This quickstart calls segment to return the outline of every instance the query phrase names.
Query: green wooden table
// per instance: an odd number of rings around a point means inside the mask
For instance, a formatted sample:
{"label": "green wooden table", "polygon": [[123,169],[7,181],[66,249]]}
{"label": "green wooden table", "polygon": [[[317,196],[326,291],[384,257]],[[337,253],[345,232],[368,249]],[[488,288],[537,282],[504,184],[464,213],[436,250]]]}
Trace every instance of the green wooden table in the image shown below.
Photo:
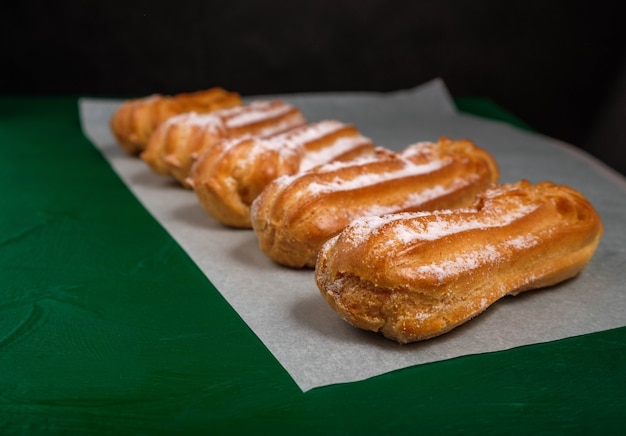
{"label": "green wooden table", "polygon": [[[83,434],[140,433],[238,433],[263,431],[282,434],[389,433],[408,431],[412,434],[453,433],[620,433],[626,426],[626,328],[493,353],[463,357],[404,369],[360,382],[328,386],[302,393],[286,372],[181,249],[138,202],[80,130],[76,98],[0,97],[0,434],[79,433]],[[462,111],[524,125],[499,107],[484,99],[457,99],[456,103]]]}

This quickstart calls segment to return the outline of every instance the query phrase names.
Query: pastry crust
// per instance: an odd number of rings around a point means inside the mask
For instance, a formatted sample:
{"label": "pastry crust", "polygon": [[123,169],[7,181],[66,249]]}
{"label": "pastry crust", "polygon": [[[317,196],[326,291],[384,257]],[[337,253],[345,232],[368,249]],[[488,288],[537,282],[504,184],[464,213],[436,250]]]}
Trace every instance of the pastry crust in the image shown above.
{"label": "pastry crust", "polygon": [[443,137],[436,143],[420,143],[412,145],[399,154],[379,148],[373,155],[347,162],[336,162],[290,176],[283,176],[270,183],[254,202],[251,209],[252,226],[258,236],[260,249],[274,261],[290,267],[314,267],[317,254],[323,243],[338,233],[353,220],[360,217],[407,211],[419,211],[470,206],[478,193],[497,181],[498,173],[496,162],[490,154],[467,140],[454,141]]}
{"label": "pastry crust", "polygon": [[207,113],[212,111],[241,105],[241,98],[238,93],[230,92],[218,87],[191,93],[182,93],[171,96],[156,94],[141,98],[125,101],[114,113],[110,121],[110,127],[119,145],[128,153],[132,155],[137,155],[144,150],[151,135],[158,126],[170,117],[186,112],[194,111],[198,113]]}
{"label": "pastry crust", "polygon": [[249,104],[213,112],[208,114],[186,113],[169,119],[158,127],[150,139],[141,157],[151,168],[154,172],[173,177],[186,187],[190,187],[188,180],[192,166],[205,152],[222,140],[247,136],[270,136],[304,124],[305,120],[300,111],[295,107],[279,100],[271,101],[256,101]]}
{"label": "pastry crust", "polygon": [[354,126],[331,120],[327,120],[298,127],[281,134],[268,137],[248,137],[222,141],[209,149],[194,166],[191,173],[191,183],[201,204],[208,214],[225,225],[242,228],[250,228],[250,206],[254,200],[271,181],[282,175],[289,175],[310,169],[315,166],[338,160],[348,160],[374,152],[374,145],[371,140],[361,135]]}
{"label": "pastry crust", "polygon": [[388,338],[404,343],[427,339],[443,334],[476,316],[503,296],[552,285],[574,276],[586,265],[595,251],[603,231],[600,217],[583,195],[571,188],[547,182],[532,185],[525,180],[517,183],[493,188],[483,193],[472,207],[454,211],[396,214],[357,220],[324,245],[317,262],[315,276],[317,285],[328,304],[341,316],[356,327],[380,332]]}

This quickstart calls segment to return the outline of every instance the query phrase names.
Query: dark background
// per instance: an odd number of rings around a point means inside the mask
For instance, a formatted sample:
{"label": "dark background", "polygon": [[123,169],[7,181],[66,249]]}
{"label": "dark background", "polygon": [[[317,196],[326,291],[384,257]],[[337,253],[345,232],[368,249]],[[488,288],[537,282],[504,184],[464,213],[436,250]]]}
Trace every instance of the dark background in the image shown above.
{"label": "dark background", "polygon": [[412,87],[440,76],[454,97],[489,97],[541,133],[578,145],[626,175],[626,62],[624,29],[626,16],[621,12],[621,1],[507,1],[497,0],[453,1],[336,0],[198,1],[63,1],[25,0],[2,6],[2,67],[0,71],[0,94],[79,95],[122,97],[198,90],[218,85],[245,95],[310,91],[361,90],[387,91]]}

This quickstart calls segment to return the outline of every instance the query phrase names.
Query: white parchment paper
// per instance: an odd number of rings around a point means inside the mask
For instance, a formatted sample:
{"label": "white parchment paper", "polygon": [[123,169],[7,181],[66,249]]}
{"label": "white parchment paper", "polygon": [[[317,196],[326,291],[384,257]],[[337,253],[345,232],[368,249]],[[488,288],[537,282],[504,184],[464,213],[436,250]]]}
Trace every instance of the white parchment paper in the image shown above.
{"label": "white parchment paper", "polygon": [[83,130],[139,200],[185,250],[220,292],[284,367],[303,391],[330,384],[357,381],[400,368],[472,354],[498,351],[529,344],[551,341],[626,325],[626,181],[619,175],[575,148],[546,137],[517,129],[507,124],[458,114],[444,85],[439,79],[416,88],[387,94],[367,93],[335,93],[273,96],[298,105],[309,121],[332,119],[353,123],[378,145],[397,150],[417,141],[435,140],[441,136],[470,139],[493,154],[499,162],[502,182],[512,182],[525,178],[535,182],[547,180],[570,185],[587,195],[603,218],[605,233],[597,253],[587,267],[578,277],[555,287],[504,298],[475,319],[443,336],[424,342],[401,346],[376,334],[355,329],[337,316],[320,297],[310,270],[292,270],[275,265],[258,250],[255,232],[226,229],[204,213],[193,192],[180,188],[170,180],[152,173],[143,161],[126,155],[115,142],[109,130],[109,117],[121,102],[86,98],[79,101]]}

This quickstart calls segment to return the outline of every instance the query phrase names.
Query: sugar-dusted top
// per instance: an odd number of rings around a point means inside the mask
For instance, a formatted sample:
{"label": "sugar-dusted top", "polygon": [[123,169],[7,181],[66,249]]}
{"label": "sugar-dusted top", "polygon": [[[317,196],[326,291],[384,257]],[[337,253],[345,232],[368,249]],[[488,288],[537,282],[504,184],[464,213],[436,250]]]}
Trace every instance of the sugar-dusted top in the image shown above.
{"label": "sugar-dusted top", "polygon": [[321,148],[315,151],[309,151],[305,156],[300,165],[300,171],[306,171],[316,166],[325,164],[331,162],[340,156],[353,150],[371,144],[371,140],[361,135],[354,136],[347,136],[339,138],[332,143],[331,146]]}
{"label": "sugar-dusted top", "polygon": [[291,149],[302,148],[308,143],[319,140],[325,136],[335,132],[345,126],[341,122],[335,121],[323,121],[317,123],[307,124],[295,127],[287,131],[257,139],[258,146],[259,150],[269,150],[280,151],[286,149]]}
{"label": "sugar-dusted top", "polygon": [[357,134],[340,135],[332,141],[313,151],[307,150],[307,146],[328,136],[335,134],[347,126],[339,121],[329,120],[319,122],[296,127],[284,132],[270,136],[254,138],[255,144],[247,158],[254,160],[260,154],[270,151],[285,155],[299,154],[302,159],[299,166],[298,171],[304,171],[318,165],[330,162],[341,155],[360,146],[371,143],[369,139]]}
{"label": "sugar-dusted top", "polygon": [[203,127],[210,127],[223,128],[224,126],[222,119],[213,113],[200,114],[195,112],[187,112],[168,118],[165,123],[167,126],[178,125],[183,125]]}
{"label": "sugar-dusted top", "polygon": [[536,208],[534,205],[523,205],[517,208],[513,208],[507,213],[499,214],[495,215],[491,214],[485,214],[457,215],[443,219],[438,215],[434,215],[435,220],[428,220],[418,221],[413,225],[399,226],[394,230],[397,237],[401,242],[406,244],[410,243],[414,240],[435,240],[453,234],[465,231],[492,227],[505,226],[522,217]]}
{"label": "sugar-dusted top", "polygon": [[217,114],[224,120],[228,128],[236,128],[256,123],[268,119],[275,118],[293,111],[294,107],[285,103],[274,101],[256,101],[248,105],[231,108]]}
{"label": "sugar-dusted top", "polygon": [[[397,170],[380,172],[362,173],[351,179],[336,178],[329,182],[315,182],[308,185],[308,192],[312,195],[319,194],[325,192],[332,192],[352,190],[381,183],[384,182],[409,176],[415,176],[433,172],[445,166],[450,160],[436,160],[422,164],[417,165],[405,160],[402,161],[402,165]],[[341,166],[341,164],[332,164],[335,168]],[[349,161],[346,166],[350,165]]]}

